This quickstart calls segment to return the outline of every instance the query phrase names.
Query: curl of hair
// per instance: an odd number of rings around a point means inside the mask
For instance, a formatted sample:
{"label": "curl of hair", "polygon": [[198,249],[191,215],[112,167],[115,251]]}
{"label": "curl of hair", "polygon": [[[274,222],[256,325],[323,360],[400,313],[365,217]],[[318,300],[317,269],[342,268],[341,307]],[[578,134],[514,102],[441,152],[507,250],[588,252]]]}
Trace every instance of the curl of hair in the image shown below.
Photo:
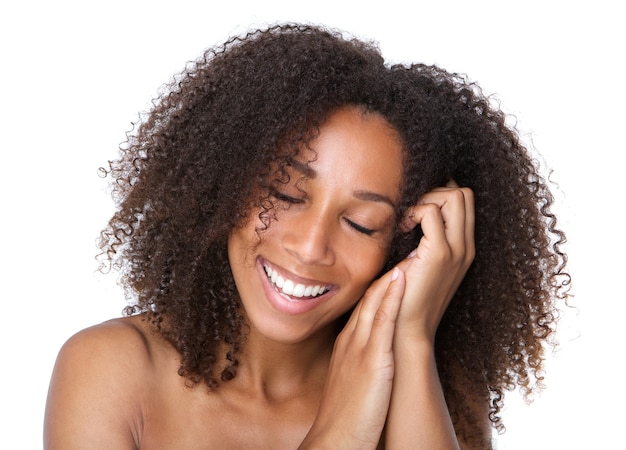
{"label": "curl of hair", "polygon": [[[519,387],[526,395],[541,385],[544,345],[554,334],[557,317],[555,302],[567,296],[566,256],[560,248],[566,239],[550,209],[554,198],[528,151],[521,144],[515,131],[506,125],[504,113],[493,107],[478,87],[461,76],[424,64],[387,66],[375,46],[314,26],[284,25],[254,32],[208,51],[176,77],[120,151],[120,159],[108,163],[117,210],[100,236],[100,246],[107,261],[121,272],[121,282],[135,299],[126,313],[146,312],[157,330],[181,352],[180,373],[192,383],[203,383],[212,388],[236,375],[238,351],[246,336],[238,294],[229,268],[227,243],[230,232],[245,223],[251,207],[262,207],[261,218],[268,227],[273,205],[267,191],[277,168],[283,168],[305,143],[311,140],[329,113],[343,105],[354,105],[380,114],[400,132],[406,154],[403,194],[397,217],[423,194],[451,179],[474,190],[476,205],[476,258],[440,324],[436,340],[437,363],[446,397],[456,427],[470,435],[473,421],[468,408],[468,397],[490,403],[490,421],[501,431],[500,413],[504,392]],[[391,247],[387,268],[391,267],[419,244],[420,228],[407,235],[397,232]],[[227,355],[216,354],[225,344]]]}

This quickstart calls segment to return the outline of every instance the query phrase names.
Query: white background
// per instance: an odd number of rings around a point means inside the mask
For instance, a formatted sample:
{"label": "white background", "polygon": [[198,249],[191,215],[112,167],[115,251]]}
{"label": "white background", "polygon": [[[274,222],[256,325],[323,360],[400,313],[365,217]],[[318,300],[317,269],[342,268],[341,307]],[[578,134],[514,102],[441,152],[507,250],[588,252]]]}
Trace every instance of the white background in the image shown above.
{"label": "white background", "polygon": [[113,157],[139,111],[148,108],[159,87],[205,49],[251,27],[279,21],[304,21],[326,24],[378,42],[389,61],[437,63],[448,70],[465,73],[502,102],[504,110],[515,116],[524,140],[535,147],[554,171],[551,178],[559,183],[557,211],[568,234],[575,309],[568,311],[561,330],[561,347],[548,361],[547,390],[528,408],[515,392],[509,395],[505,417],[507,432],[497,440],[500,449],[621,448],[624,397],[622,381],[624,302],[623,184],[624,122],[624,48],[623,13],[618,12],[617,1],[565,2],[433,2],[387,0],[367,6],[367,2],[319,1],[293,6],[297,2],[240,2],[218,7],[209,1],[63,1],[22,1],[19,6],[0,6],[0,238],[1,361],[0,376],[0,449],[40,449],[42,420],[48,381],[57,351],[70,335],[82,328],[120,314],[125,302],[112,276],[97,275],[95,238],[114,208],[96,171]]}

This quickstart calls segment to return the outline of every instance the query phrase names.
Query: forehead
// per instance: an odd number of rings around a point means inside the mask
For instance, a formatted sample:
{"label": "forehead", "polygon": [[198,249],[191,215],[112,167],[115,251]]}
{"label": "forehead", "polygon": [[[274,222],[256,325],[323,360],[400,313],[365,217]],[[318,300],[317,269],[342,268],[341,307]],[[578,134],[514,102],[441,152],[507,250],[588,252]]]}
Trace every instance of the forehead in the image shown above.
{"label": "forehead", "polygon": [[345,107],[333,112],[319,129],[319,133],[310,143],[307,150],[301,152],[298,159],[292,162],[292,168],[308,178],[326,177],[325,182],[341,183],[352,186],[356,190],[365,190],[383,193],[397,201],[402,180],[404,149],[398,132],[379,114],[365,111],[356,107]]}

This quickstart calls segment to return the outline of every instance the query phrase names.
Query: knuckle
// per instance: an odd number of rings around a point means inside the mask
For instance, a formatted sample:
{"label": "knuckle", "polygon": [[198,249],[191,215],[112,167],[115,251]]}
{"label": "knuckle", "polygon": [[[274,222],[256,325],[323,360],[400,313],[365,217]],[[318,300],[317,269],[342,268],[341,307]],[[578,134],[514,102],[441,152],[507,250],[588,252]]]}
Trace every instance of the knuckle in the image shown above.
{"label": "knuckle", "polygon": [[466,254],[466,259],[470,262],[471,262],[475,259],[476,255],[476,250],[475,245],[472,245],[468,247]]}
{"label": "knuckle", "polygon": [[465,188],[461,188],[461,190],[463,193],[464,197],[468,199],[469,200],[473,200],[474,198],[474,193],[472,189],[467,187],[463,187]]}
{"label": "knuckle", "polygon": [[458,188],[456,189],[450,190],[448,195],[451,197],[452,201],[462,203],[464,203],[465,199],[464,191],[462,189]]}
{"label": "knuckle", "polygon": [[385,310],[379,308],[376,312],[373,318],[373,321],[374,325],[384,325],[390,322],[390,320],[389,316]]}
{"label": "knuckle", "polygon": [[436,204],[432,203],[426,203],[422,205],[425,214],[434,214],[439,216],[441,215],[441,211],[440,207]]}
{"label": "knuckle", "polygon": [[432,262],[440,266],[444,266],[448,265],[452,263],[454,259],[453,254],[449,246],[445,245],[442,245],[438,247],[431,253],[430,258]]}

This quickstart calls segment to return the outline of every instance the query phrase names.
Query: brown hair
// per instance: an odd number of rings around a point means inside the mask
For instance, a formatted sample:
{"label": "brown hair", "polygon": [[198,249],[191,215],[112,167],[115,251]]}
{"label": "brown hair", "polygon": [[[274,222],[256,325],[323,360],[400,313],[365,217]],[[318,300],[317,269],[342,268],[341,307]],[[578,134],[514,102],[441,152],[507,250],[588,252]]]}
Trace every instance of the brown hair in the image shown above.
{"label": "brown hair", "polygon": [[[226,244],[231,230],[242,225],[251,206],[273,207],[268,197],[258,198],[253,194],[269,184],[269,167],[286,162],[276,149],[284,148],[287,137],[296,142],[308,140],[330,112],[343,105],[357,105],[379,113],[399,131],[407,154],[401,213],[421,195],[452,178],[476,193],[476,258],[439,326],[436,341],[437,364],[450,411],[458,429],[471,430],[474,420],[468,412],[471,399],[482,399],[491,405],[490,420],[502,430],[500,414],[504,392],[518,386],[527,394],[542,380],[543,343],[555,333],[555,301],[565,297],[569,280],[561,245],[565,240],[550,209],[554,198],[516,132],[505,124],[505,115],[491,104],[474,83],[436,67],[418,64],[387,66],[375,46],[318,27],[286,25],[252,33],[210,50],[176,77],[123,147],[119,159],[108,165],[118,209],[101,235],[100,245],[108,261],[121,270],[121,281],[135,300],[126,313],[147,312],[157,329],[182,353],[179,373],[194,383],[203,382],[212,388],[236,375],[237,353],[242,344],[244,326],[239,299],[229,267]],[[397,232],[391,247],[387,269],[416,247],[421,235],[419,228],[408,235]],[[216,351],[222,344],[228,345],[225,366]]]}

